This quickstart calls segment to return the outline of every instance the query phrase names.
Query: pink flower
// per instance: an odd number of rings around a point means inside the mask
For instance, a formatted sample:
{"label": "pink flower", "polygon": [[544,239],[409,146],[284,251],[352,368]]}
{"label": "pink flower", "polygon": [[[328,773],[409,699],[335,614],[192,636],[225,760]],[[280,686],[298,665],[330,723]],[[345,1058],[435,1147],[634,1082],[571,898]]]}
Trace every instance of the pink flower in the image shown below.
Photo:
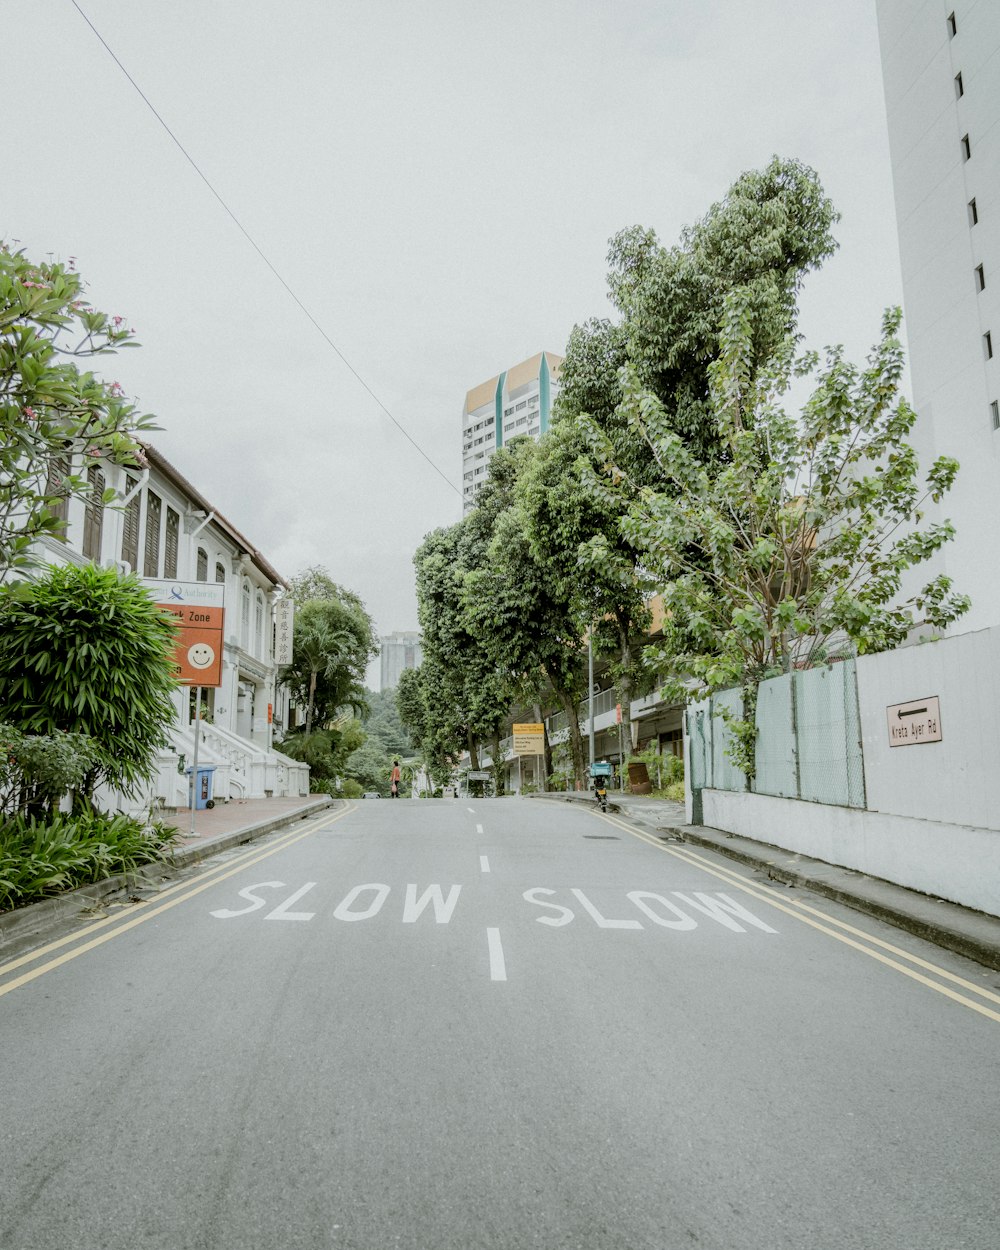
{"label": "pink flower", "polygon": [[113,318],[113,323],[116,328],[120,327],[123,324],[124,318],[119,315],[115,315]]}
{"label": "pink flower", "polygon": [[24,415],[31,420],[37,420],[37,414],[33,408],[27,405],[23,410]]}
{"label": "pink flower", "polygon": [[111,383],[110,392],[113,397],[122,397],[125,393],[121,385],[117,380]]}

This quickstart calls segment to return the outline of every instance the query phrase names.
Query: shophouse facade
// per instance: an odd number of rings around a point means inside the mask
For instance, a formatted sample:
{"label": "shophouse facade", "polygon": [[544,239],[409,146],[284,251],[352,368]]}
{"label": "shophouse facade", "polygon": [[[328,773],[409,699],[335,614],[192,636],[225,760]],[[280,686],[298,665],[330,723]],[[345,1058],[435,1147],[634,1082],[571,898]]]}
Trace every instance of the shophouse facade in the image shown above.
{"label": "shophouse facade", "polygon": [[[273,649],[272,607],[288,585],[263,555],[210,501],[152,446],[144,444],[142,462],[123,467],[98,459],[85,468],[92,489],[90,501],[64,498],[60,513],[64,526],[62,538],[48,536],[39,541],[42,557],[50,563],[95,563],[154,582],[171,581],[222,584],[226,598],[221,687],[202,688],[199,763],[213,766],[215,800],[308,794],[308,767],[283,755],[275,746],[275,736],[290,724],[288,691],[279,684]],[[188,804],[188,769],[194,754],[195,688],[180,687],[173,697],[177,714],[169,748],[159,753],[154,783],[132,801],[116,795],[102,796],[109,807],[182,807]],[[108,487],[116,491],[116,502],[102,507],[99,500]]]}

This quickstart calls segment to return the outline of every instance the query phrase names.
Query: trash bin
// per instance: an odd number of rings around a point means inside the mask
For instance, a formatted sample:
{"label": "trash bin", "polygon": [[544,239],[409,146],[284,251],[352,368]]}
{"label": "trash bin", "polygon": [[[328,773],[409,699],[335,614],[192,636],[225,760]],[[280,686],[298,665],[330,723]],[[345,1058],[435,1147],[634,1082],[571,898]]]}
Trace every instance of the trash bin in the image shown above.
{"label": "trash bin", "polygon": [[[213,794],[214,782],[214,772],[217,766],[211,765],[199,765],[197,771],[197,780],[195,788],[195,808],[199,810],[211,809],[215,806]],[[191,777],[192,770],[190,767],[185,770],[188,777]]]}

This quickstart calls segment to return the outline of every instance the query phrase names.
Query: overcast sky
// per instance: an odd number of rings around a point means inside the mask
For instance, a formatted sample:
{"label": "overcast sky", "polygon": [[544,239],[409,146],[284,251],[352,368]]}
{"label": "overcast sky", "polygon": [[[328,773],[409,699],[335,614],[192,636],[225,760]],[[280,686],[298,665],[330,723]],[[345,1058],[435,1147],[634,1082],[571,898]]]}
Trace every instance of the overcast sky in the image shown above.
{"label": "overcast sky", "polygon": [[812,164],[841,212],[838,254],[806,284],[800,325],[812,347],[840,341],[859,359],[876,338],[882,309],[902,299],[873,0],[493,0],[280,0],[78,0],[81,7],[199,168],[344,357],[440,471],[415,451],[279,284],[69,0],[5,0],[0,234],[34,256],[75,257],[97,308],[127,316],[144,346],[101,365],[163,426],[153,442],[287,577],[316,562],[363,597],[381,633],[417,627],[411,556],[425,533],[461,515],[461,410],[466,390],[542,348],[561,353],[574,322],[609,313],[605,293],[607,239],[623,227],[641,223],[669,244],[741,174],[779,154]]}

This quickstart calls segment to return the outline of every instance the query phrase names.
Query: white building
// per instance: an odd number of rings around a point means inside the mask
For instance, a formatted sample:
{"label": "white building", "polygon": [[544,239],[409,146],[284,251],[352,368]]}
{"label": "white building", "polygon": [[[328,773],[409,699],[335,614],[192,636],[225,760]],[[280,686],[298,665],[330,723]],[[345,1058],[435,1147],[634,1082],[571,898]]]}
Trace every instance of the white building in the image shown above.
{"label": "white building", "polygon": [[[86,472],[98,498],[107,487],[117,490],[120,503],[104,507],[72,498],[63,500],[64,539],[47,536],[38,541],[49,563],[97,563],[137,573],[141,578],[220,583],[225,587],[225,619],[222,687],[202,689],[202,732],[198,764],[216,765],[214,795],[218,799],[308,794],[308,767],[281,754],[272,747],[274,730],[288,724],[288,692],[277,685],[273,651],[272,604],[287,584],[258,550],[153,447],[145,446],[146,466],[125,468],[102,461],[91,463]],[[174,696],[178,717],[170,749],[160,753],[155,784],[136,806],[156,802],[169,808],[188,804],[188,782],[183,769],[193,761],[194,689],[183,687]]]}
{"label": "white building", "polygon": [[972,609],[956,626],[962,632],[1000,623],[1000,507],[1000,221],[1000,3],[994,0],[877,0],[878,18],[897,217],[914,406],[919,414],[913,440],[924,471],[938,454],[954,455],[961,467],[957,482],[938,510],[954,522],[958,535],[938,559],[957,591],[972,596]]}
{"label": "white building", "polygon": [[516,436],[525,435],[536,438],[547,430],[554,401],[559,389],[558,379],[563,357],[550,352],[541,352],[475,387],[467,393],[462,416],[463,510],[466,514],[475,505],[475,497],[485,477],[489,460],[495,451]]}
{"label": "white building", "polygon": [[380,690],[384,691],[395,688],[399,683],[400,674],[407,669],[414,669],[420,666],[422,655],[419,632],[409,631],[396,631],[380,638]]}

